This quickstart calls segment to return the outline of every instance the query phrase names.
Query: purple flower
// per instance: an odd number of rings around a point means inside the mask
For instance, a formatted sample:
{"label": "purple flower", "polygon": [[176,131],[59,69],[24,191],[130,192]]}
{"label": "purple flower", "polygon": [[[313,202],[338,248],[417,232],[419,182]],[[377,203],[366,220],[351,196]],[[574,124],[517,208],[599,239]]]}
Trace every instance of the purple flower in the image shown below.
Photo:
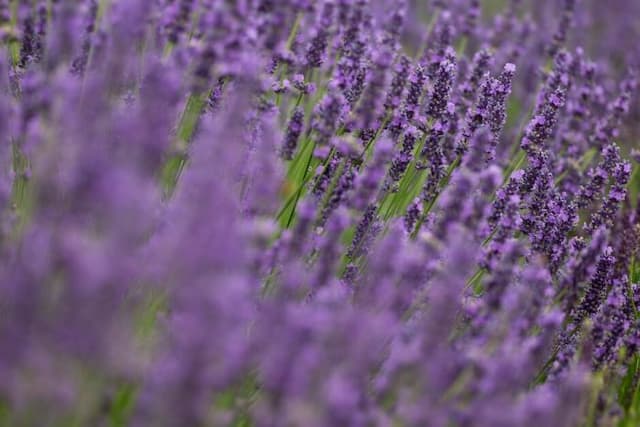
{"label": "purple flower", "polygon": [[405,132],[403,136],[400,148],[396,153],[393,158],[386,177],[384,185],[385,190],[389,190],[393,192],[398,191],[398,183],[404,174],[413,157],[413,151],[420,134],[418,130],[414,127],[409,127]]}
{"label": "purple flower", "polygon": [[638,262],[640,233],[634,141],[638,135],[637,75],[639,60],[636,2],[614,0],[605,8],[595,0],[531,1],[511,0],[485,8],[479,1],[271,0],[48,1],[0,2],[0,254],[0,424],[31,425],[39,412],[53,425],[123,425],[388,426],[552,426],[629,423],[635,368],[640,352]]}
{"label": "purple flower", "polygon": [[307,67],[312,68],[317,68],[321,66],[324,61],[324,57],[328,44],[328,40],[333,20],[334,10],[335,4],[331,1],[325,1],[322,7],[321,15],[317,23],[315,30],[315,34],[309,43],[305,57]]}
{"label": "purple flower", "polygon": [[304,110],[298,107],[293,112],[290,119],[281,151],[281,156],[287,160],[291,160],[297,147],[299,138],[304,126]]}
{"label": "purple flower", "polygon": [[404,55],[401,55],[396,65],[390,86],[389,87],[384,104],[385,109],[389,112],[397,109],[402,101],[407,81],[409,77],[409,70],[411,63],[409,58]]}

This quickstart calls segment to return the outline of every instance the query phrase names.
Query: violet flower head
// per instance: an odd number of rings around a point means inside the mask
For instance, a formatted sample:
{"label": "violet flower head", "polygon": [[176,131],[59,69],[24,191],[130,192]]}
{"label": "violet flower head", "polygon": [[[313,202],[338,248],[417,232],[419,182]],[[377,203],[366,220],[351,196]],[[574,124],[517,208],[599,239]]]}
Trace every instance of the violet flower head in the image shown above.
{"label": "violet flower head", "polygon": [[395,192],[398,188],[398,182],[402,177],[412,159],[413,151],[419,135],[419,131],[414,127],[409,127],[405,132],[403,136],[400,149],[393,158],[384,186],[388,190]]}
{"label": "violet flower head", "polygon": [[452,87],[457,75],[457,65],[455,51],[449,47],[445,52],[445,56],[439,65],[436,75],[434,76],[433,89],[431,90],[429,102],[426,107],[426,116],[434,120],[438,120],[443,114],[451,95]]}
{"label": "violet flower head", "polygon": [[318,105],[314,111],[311,120],[311,129],[317,134],[318,140],[318,145],[322,146],[328,144],[345,112],[345,99],[338,89],[337,85],[332,85],[322,101]]}
{"label": "violet flower head", "polygon": [[356,210],[361,211],[365,209],[369,204],[376,202],[379,196],[378,191],[385,176],[387,163],[391,160],[393,153],[393,143],[387,136],[383,136],[376,144],[374,154],[371,160],[358,175],[354,183],[354,194],[351,196],[350,203]]}
{"label": "violet flower head", "polygon": [[373,68],[370,72],[367,80],[367,84],[355,112],[358,120],[358,127],[365,134],[360,137],[366,142],[372,137],[380,123],[377,123],[378,118],[383,115],[384,101],[383,94],[385,93],[388,83],[388,70],[391,65],[393,57],[390,51],[382,47],[375,55],[372,62]]}
{"label": "violet flower head", "polygon": [[86,12],[86,21],[84,31],[83,39],[81,47],[81,51],[72,62],[71,69],[72,73],[81,75],[83,74],[88,63],[92,44],[92,38],[95,32],[95,23],[98,11],[98,1],[90,1],[88,4],[88,9]]}
{"label": "violet flower head", "polygon": [[322,6],[322,7],[315,31],[316,33],[309,43],[305,58],[307,67],[314,68],[320,67],[324,61],[325,54],[328,44],[328,39],[330,35],[331,25],[332,27],[335,4],[331,1],[325,1]]}
{"label": "violet flower head", "polygon": [[468,101],[472,103],[485,74],[490,67],[493,56],[489,50],[484,48],[474,54],[471,65],[470,65],[464,82],[462,86],[462,96]]}
{"label": "violet flower head", "polygon": [[167,37],[169,42],[173,44],[178,43],[180,36],[183,35],[187,28],[192,11],[194,0],[178,0],[172,4],[171,8],[168,10],[169,14],[167,24]]}
{"label": "violet flower head", "polygon": [[583,320],[595,314],[600,307],[606,294],[609,280],[610,280],[614,261],[612,254],[612,248],[607,245],[604,249],[598,260],[595,273],[592,277],[586,292],[580,304],[577,306],[573,315],[573,323],[578,324]]}
{"label": "violet flower head", "polygon": [[408,90],[405,103],[403,117],[410,121],[411,121],[415,116],[422,97],[426,78],[425,71],[421,65],[417,65],[411,74],[410,74]]}
{"label": "violet flower head", "polygon": [[293,112],[287,127],[285,138],[280,153],[283,158],[287,160],[291,160],[298,144],[299,139],[303,129],[304,123],[304,113],[303,109],[298,107]]}
{"label": "violet flower head", "polygon": [[395,67],[394,73],[387,94],[384,104],[385,109],[389,112],[399,107],[402,101],[406,84],[409,76],[409,71],[411,63],[410,59],[404,55],[401,55]]}

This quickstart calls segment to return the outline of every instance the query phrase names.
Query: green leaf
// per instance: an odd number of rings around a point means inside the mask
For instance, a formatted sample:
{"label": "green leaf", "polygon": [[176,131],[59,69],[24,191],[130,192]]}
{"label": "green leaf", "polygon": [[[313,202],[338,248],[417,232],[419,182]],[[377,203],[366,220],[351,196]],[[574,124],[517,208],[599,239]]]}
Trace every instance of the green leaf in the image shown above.
{"label": "green leaf", "polygon": [[126,384],[119,388],[113,400],[109,415],[110,425],[113,427],[124,427],[127,425],[136,401],[137,393],[137,389],[134,385]]}
{"label": "green leaf", "polygon": [[161,181],[164,191],[165,197],[170,197],[175,189],[177,182],[187,160],[186,148],[192,137],[195,131],[208,94],[192,94],[188,98],[183,112],[178,124],[176,135],[176,152],[167,159],[161,174]]}

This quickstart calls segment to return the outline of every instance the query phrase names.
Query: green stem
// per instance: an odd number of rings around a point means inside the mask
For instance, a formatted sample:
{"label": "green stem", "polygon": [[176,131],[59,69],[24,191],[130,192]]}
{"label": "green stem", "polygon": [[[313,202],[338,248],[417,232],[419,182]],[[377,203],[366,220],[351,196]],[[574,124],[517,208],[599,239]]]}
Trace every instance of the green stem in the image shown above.
{"label": "green stem", "polygon": [[[301,191],[297,191],[295,197],[292,208],[287,221],[285,228],[289,228],[291,226],[296,210],[297,204],[299,200],[302,193],[302,189],[305,186],[301,186]],[[313,153],[316,144],[315,141],[311,145],[311,154],[308,158],[305,166],[304,173],[302,179],[303,183],[307,181],[307,176],[309,175],[309,171],[313,157]]]}
{"label": "green stem", "polygon": [[186,149],[194,133],[202,111],[204,107],[208,93],[206,94],[191,94],[187,100],[177,128],[175,147],[176,153],[169,157],[162,172],[162,181],[165,197],[170,197],[173,193],[180,175],[186,163],[187,158]]}
{"label": "green stem", "polygon": [[446,187],[447,184],[456,168],[460,165],[461,161],[461,157],[459,155],[449,166],[445,175],[440,181],[437,186],[436,193],[432,199],[424,203],[424,208],[422,214],[418,220],[414,230],[411,234],[411,239],[415,239],[428,216],[431,210],[437,201],[442,192],[442,188]]}
{"label": "green stem", "polygon": [[14,67],[18,65],[20,58],[20,42],[16,34],[18,8],[19,0],[12,0],[10,4],[10,13],[9,32],[10,36],[8,49],[9,47],[10,54],[12,61]]}

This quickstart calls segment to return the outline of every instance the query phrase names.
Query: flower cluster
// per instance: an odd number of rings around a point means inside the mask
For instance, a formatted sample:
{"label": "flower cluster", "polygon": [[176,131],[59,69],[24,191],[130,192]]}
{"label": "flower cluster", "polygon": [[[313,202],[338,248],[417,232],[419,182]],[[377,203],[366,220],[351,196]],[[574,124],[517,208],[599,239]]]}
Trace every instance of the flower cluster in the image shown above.
{"label": "flower cluster", "polygon": [[640,382],[640,214],[640,166],[631,145],[640,138],[637,67],[640,63],[637,37],[637,2],[616,0],[604,10],[597,0],[422,1],[382,0],[101,0],[0,2],[0,425],[227,426],[551,426],[638,425]]}

